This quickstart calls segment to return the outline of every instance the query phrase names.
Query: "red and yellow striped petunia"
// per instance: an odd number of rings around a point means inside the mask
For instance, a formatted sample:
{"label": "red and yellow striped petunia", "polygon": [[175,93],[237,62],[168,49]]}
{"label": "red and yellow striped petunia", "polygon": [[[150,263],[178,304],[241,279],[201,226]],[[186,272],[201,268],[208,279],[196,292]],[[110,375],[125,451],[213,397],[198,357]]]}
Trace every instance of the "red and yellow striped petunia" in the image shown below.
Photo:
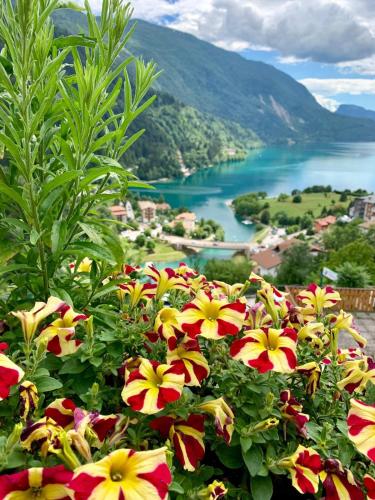
{"label": "red and yellow striped petunia", "polygon": [[301,292],[297,297],[304,305],[304,310],[303,314],[309,314],[318,316],[322,314],[325,309],[334,307],[341,299],[340,294],[333,289],[332,287],[328,286],[322,288],[315,284],[310,284],[307,289]]}
{"label": "red and yellow striped petunia", "polygon": [[192,340],[189,342],[180,344],[174,349],[167,351],[167,364],[180,367],[185,376],[185,386],[200,386],[203,380],[208,377],[210,370],[208,363],[206,359],[201,352],[199,344],[197,340]]}
{"label": "red and yellow striped petunia", "polygon": [[246,306],[243,302],[239,301],[231,303],[224,299],[220,300],[213,298],[211,294],[204,292],[199,292],[196,298],[191,302],[185,305],[179,318],[181,328],[189,337],[194,338],[198,335],[211,339],[219,339],[228,335],[236,335],[241,329],[244,323]]}
{"label": "red and yellow striped petunia", "polygon": [[319,454],[313,449],[299,445],[296,451],[292,455],[277,462],[278,467],[287,469],[290,472],[293,486],[302,494],[313,494],[317,493],[319,486],[319,474],[322,469],[322,462]]}
{"label": "red and yellow striped petunia", "polygon": [[351,394],[354,392],[359,393],[364,391],[369,383],[375,384],[375,363],[372,358],[364,355],[362,359],[346,361],[342,365],[344,372],[344,378],[336,384],[340,390],[344,389]]}
{"label": "red and yellow striped petunia", "polygon": [[274,371],[282,373],[289,373],[295,370],[297,363],[296,351],[297,343],[297,332],[291,328],[285,328],[280,330],[269,328],[263,328],[250,331],[242,338],[234,342],[231,346],[230,353],[233,358],[241,361],[251,367],[255,368],[261,373],[265,373],[269,371]]}
{"label": "red and yellow striped petunia", "polygon": [[180,367],[160,363],[146,359],[142,359],[140,366],[131,372],[128,377],[121,395],[124,402],[130,406],[135,411],[147,414],[154,414],[165,408],[166,405],[179,399],[182,393],[184,384],[185,376]]}
{"label": "red and yellow striped petunia", "polygon": [[18,384],[22,379],[24,375],[24,371],[17,365],[6,356],[2,351],[8,348],[8,345],[5,343],[0,343],[0,401],[7,398],[9,396],[11,387]]}
{"label": "red and yellow striped petunia", "polygon": [[204,421],[205,417],[202,415],[192,414],[185,420],[168,416],[159,417],[152,421],[150,425],[153,429],[159,431],[163,438],[170,440],[175,450],[176,456],[178,460],[185,470],[194,471],[197,467],[200,460],[204,457],[205,449],[203,440],[204,434]]}
{"label": "red and yellow striped petunia", "polygon": [[364,495],[361,489],[350,470],[344,468],[339,460],[333,459],[326,459],[323,464],[323,469],[319,475],[324,487],[326,500],[339,500],[343,499],[348,500],[364,500]]}
{"label": "red and yellow striped petunia", "polygon": [[89,500],[109,499],[118,500],[137,500],[141,499],[154,500],[166,500],[168,495],[168,488],[172,481],[171,474],[167,464],[166,453],[166,447],[148,451],[135,451],[131,449],[118,449],[97,462],[84,465],[75,469],[73,478],[68,485],[75,493],[75,498]]}
{"label": "red and yellow striped petunia", "polygon": [[199,405],[198,408],[202,411],[210,414],[214,417],[216,434],[224,439],[229,446],[232,436],[234,429],[234,415],[232,410],[226,402],[223,397],[216,399],[207,401]]}
{"label": "red and yellow striped petunia", "polygon": [[296,399],[292,394],[290,390],[285,390],[280,393],[280,398],[281,406],[280,411],[283,418],[286,422],[290,422],[294,424],[299,434],[306,438],[307,434],[306,425],[310,418],[309,415],[302,413],[303,407]]}
{"label": "red and yellow striped petunia", "polygon": [[127,283],[119,285],[119,296],[122,298],[126,296],[130,297],[129,298],[129,305],[131,309],[135,308],[141,301],[147,301],[153,299],[155,296],[156,289],[156,285],[149,283],[142,283],[139,281],[133,280]]}
{"label": "red and yellow striped petunia", "polygon": [[178,275],[174,270],[170,268],[166,268],[162,270],[159,270],[151,264],[145,268],[144,273],[148,276],[154,281],[156,285],[156,289],[155,296],[156,300],[160,300],[166,293],[173,289],[185,291],[187,294],[189,291],[189,287],[183,277]]}
{"label": "red and yellow striped petunia", "polygon": [[66,486],[73,477],[73,472],[68,470],[62,465],[46,468],[38,467],[27,469],[13,474],[1,476],[0,485],[0,498],[3,500],[30,500],[35,498],[59,500],[66,500],[74,498],[74,491]]}
{"label": "red and yellow striped petunia", "polygon": [[375,405],[368,405],[363,402],[352,398],[350,402],[351,406],[347,419],[348,429],[348,435],[351,440],[359,451],[368,457],[371,461],[375,462]]}

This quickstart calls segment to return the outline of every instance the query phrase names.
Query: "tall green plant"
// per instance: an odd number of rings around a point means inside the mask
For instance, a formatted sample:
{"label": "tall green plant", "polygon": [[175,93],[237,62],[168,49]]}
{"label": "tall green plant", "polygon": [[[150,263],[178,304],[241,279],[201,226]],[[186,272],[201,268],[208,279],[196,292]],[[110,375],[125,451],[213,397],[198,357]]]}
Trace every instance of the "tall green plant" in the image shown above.
{"label": "tall green plant", "polygon": [[[94,16],[86,0],[87,35],[55,37],[51,16],[55,10],[68,4],[57,0],[0,0],[0,38],[3,47],[0,58],[0,141],[3,157],[0,167],[0,229],[2,233],[0,271],[6,280],[10,271],[20,297],[46,298],[53,292],[67,296],[70,284],[61,268],[70,261],[88,256],[96,260],[102,268],[122,263],[124,256],[116,233],[97,209],[108,201],[124,196],[128,188],[137,184],[134,176],[121,165],[120,161],[132,144],[143,134],[144,129],[128,136],[128,127],[153,101],[155,96],[145,97],[157,76],[154,63],[146,63],[129,55],[122,63],[117,62],[135,28],[129,24],[133,8],[121,0],[103,0],[100,19]],[[132,84],[128,72],[129,65],[135,65],[135,78]],[[123,92],[124,107],[119,111],[115,104]]]}

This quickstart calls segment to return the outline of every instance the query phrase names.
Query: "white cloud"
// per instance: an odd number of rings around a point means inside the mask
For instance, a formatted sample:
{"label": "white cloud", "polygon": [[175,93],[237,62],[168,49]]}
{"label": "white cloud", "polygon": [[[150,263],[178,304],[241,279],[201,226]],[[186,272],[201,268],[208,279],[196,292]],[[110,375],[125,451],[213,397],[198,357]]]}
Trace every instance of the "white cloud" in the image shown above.
{"label": "white cloud", "polygon": [[363,78],[348,79],[342,78],[332,79],[307,78],[298,81],[308,88],[315,95],[326,97],[332,97],[341,94],[359,95],[362,94],[375,94],[375,79],[361,79]]}
{"label": "white cloud", "polygon": [[330,111],[334,112],[337,110],[340,105],[340,103],[334,99],[317,94],[313,94],[316,100],[320,105],[324,107]]}
{"label": "white cloud", "polygon": [[175,20],[170,22],[171,27],[191,33],[199,37],[226,48],[260,47],[269,48],[279,51],[282,57],[291,57],[333,63],[359,60],[375,54],[375,19],[369,20],[370,13],[375,11],[373,0],[198,0],[175,0],[174,2],[166,0],[133,0],[136,16],[156,22],[166,16],[176,16]]}
{"label": "white cloud", "polygon": [[[374,74],[375,70],[371,65],[375,58],[375,0],[132,0],[135,16],[153,22],[162,22],[166,19],[169,26],[192,34],[224,48],[240,51],[246,48],[252,48],[264,50],[275,50],[279,52],[281,62],[308,60],[339,64],[343,71],[359,71],[365,74]],[[90,0],[93,7],[98,10],[102,0]]]}

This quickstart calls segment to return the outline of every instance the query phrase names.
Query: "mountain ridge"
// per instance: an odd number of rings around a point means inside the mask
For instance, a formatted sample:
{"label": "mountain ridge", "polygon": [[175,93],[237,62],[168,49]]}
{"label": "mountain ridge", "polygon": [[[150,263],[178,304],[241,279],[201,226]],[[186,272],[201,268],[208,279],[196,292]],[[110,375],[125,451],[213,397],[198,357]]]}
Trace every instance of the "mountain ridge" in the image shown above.
{"label": "mountain ridge", "polygon": [[[320,106],[310,92],[301,84],[285,73],[266,63],[245,59],[242,55],[215,46],[192,35],[137,19],[136,30],[128,45],[129,52],[148,60],[153,59],[163,71],[154,86],[155,93],[173,96],[176,101],[219,119],[239,124],[243,129],[250,129],[253,138],[256,134],[265,144],[288,144],[308,142],[340,142],[375,141],[375,127],[370,119],[354,118],[334,113]],[[85,18],[82,14],[62,8],[55,16],[57,29],[67,33],[75,33],[85,31]],[[150,136],[146,133],[142,140],[146,140]],[[164,128],[164,133],[168,133],[168,129]]]}
{"label": "mountain ridge", "polygon": [[356,105],[352,105],[344,104],[339,106],[335,113],[340,115],[357,118],[362,118],[369,119],[375,121],[375,111]]}

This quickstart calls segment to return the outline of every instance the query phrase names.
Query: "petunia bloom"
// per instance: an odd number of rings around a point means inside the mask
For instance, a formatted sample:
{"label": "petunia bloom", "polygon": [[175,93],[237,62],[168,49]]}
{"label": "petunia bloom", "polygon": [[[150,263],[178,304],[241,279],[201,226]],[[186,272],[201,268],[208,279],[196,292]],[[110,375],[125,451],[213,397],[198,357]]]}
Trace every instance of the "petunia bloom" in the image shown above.
{"label": "petunia bloom", "polygon": [[159,431],[162,437],[169,439],[176,453],[177,458],[185,470],[194,471],[197,467],[200,460],[204,457],[205,449],[203,440],[204,434],[204,416],[192,414],[185,420],[168,416],[161,417],[157,418],[150,423],[151,428]]}
{"label": "petunia bloom", "polygon": [[48,453],[56,453],[61,448],[60,437],[63,431],[63,429],[52,419],[48,417],[44,417],[36,422],[29,425],[22,431],[20,440],[22,447],[31,452],[39,448],[42,457],[46,457]]}
{"label": "petunia bloom", "polygon": [[74,411],[76,407],[75,403],[71,400],[66,398],[59,398],[47,406],[44,412],[45,416],[48,417],[54,421],[65,430],[68,430],[74,427]]}
{"label": "petunia bloom", "polygon": [[230,349],[230,353],[233,358],[241,361],[251,367],[255,368],[261,373],[265,373],[271,370],[282,373],[288,373],[293,372],[297,364],[296,352],[297,342],[297,333],[294,329],[286,328],[279,330],[268,328],[263,328],[250,331],[242,338],[233,342]]}
{"label": "petunia bloom", "polygon": [[244,285],[240,283],[236,283],[232,285],[225,283],[226,282],[218,281],[214,280],[212,283],[214,288],[213,289],[213,295],[216,295],[218,291],[218,293],[227,297],[236,298],[240,297],[242,292],[244,288]]}
{"label": "petunia bloom", "polygon": [[83,273],[90,273],[92,265],[92,260],[87,257],[85,257],[79,264],[77,270],[76,267],[76,263],[74,262],[69,265],[69,269],[70,268],[72,272]]}
{"label": "petunia bloom", "polygon": [[242,302],[238,301],[230,304],[227,300],[218,300],[213,298],[210,294],[203,292],[199,292],[193,301],[185,305],[179,319],[182,329],[189,337],[194,338],[198,335],[211,339],[219,339],[227,335],[236,335],[241,329],[243,325],[245,317],[246,305]]}
{"label": "petunia bloom", "polygon": [[313,397],[319,388],[320,387],[321,369],[317,362],[308,362],[303,365],[297,366],[296,371],[307,377],[306,393]]}
{"label": "petunia bloom", "polygon": [[37,345],[45,342],[47,351],[58,357],[74,354],[82,344],[83,342],[74,338],[75,332],[75,327],[64,328],[51,325],[42,331],[35,341]]}
{"label": "petunia bloom", "polygon": [[309,415],[302,413],[303,407],[295,398],[292,394],[290,390],[283,390],[280,395],[281,409],[280,409],[282,417],[288,422],[292,422],[295,426],[299,434],[306,438],[307,434],[306,425],[310,418]]}
{"label": "petunia bloom", "polygon": [[317,493],[319,486],[319,474],[322,469],[322,464],[320,456],[315,450],[299,445],[294,454],[281,460],[277,463],[278,467],[285,468],[290,472],[293,486],[302,494],[306,494],[308,493],[313,494]]}
{"label": "petunia bloom", "polygon": [[25,470],[17,473],[1,476],[0,485],[0,498],[4,500],[30,500],[36,498],[43,500],[64,500],[73,499],[74,492],[67,485],[72,478],[73,472],[68,470],[62,465],[46,468],[38,467]]}
{"label": "petunia bloom", "polygon": [[354,322],[354,316],[342,310],[338,315],[328,315],[327,318],[330,323],[329,325],[332,332],[337,336],[340,331],[347,331],[359,345],[362,348],[366,347],[367,341],[359,332],[356,328]]}
{"label": "petunia bloom", "polygon": [[208,377],[210,370],[207,360],[200,351],[199,343],[196,341],[192,341],[189,343],[181,343],[174,349],[167,351],[167,364],[180,367],[185,376],[185,386],[200,386],[203,380]]}
{"label": "petunia bloom", "polygon": [[361,359],[347,361],[342,364],[344,371],[344,378],[336,384],[340,390],[344,389],[351,394],[355,392],[359,393],[364,391],[369,383],[375,384],[375,363],[372,358],[365,356]]}
{"label": "petunia bloom", "polygon": [[300,293],[297,297],[304,305],[305,309],[304,314],[309,314],[319,316],[323,313],[324,309],[334,307],[341,299],[340,294],[331,287],[327,286],[323,288],[320,287],[315,284],[311,284],[308,288]]}
{"label": "petunia bloom", "polygon": [[214,417],[216,434],[224,439],[227,444],[230,444],[232,436],[234,429],[234,415],[232,410],[222,397],[214,400],[210,400],[199,405],[198,408],[202,411],[210,414]]}
{"label": "petunia bloom", "polygon": [[202,500],[218,500],[224,497],[228,491],[223,482],[220,482],[216,480],[215,480],[205,488],[199,491],[198,494],[198,498]]}
{"label": "petunia bloom", "polygon": [[38,406],[39,399],[37,387],[36,388],[35,384],[29,381],[24,381],[19,388],[20,413],[21,419],[26,420],[29,416],[29,414],[33,412]]}
{"label": "petunia bloom", "polygon": [[166,447],[154,450],[138,452],[130,449],[118,449],[97,462],[84,465],[75,469],[73,479],[69,482],[69,487],[74,490],[77,499],[93,500],[106,499],[138,500],[142,499],[153,500],[166,500],[168,495],[168,488],[172,481],[171,474],[167,464],[166,455]]}
{"label": "petunia bloom", "polygon": [[57,312],[65,303],[61,300],[55,297],[50,297],[46,303],[42,302],[36,302],[34,307],[29,311],[15,311],[11,313],[20,320],[25,340],[26,343],[30,343],[41,321],[43,320],[53,313]]}
{"label": "petunia bloom", "polygon": [[142,301],[147,301],[155,297],[156,286],[154,284],[146,283],[142,283],[138,281],[133,280],[128,283],[119,285],[119,294],[121,298],[129,295],[129,305],[131,309],[135,308]]}
{"label": "petunia bloom", "polygon": [[145,268],[144,272],[148,276],[154,281],[156,285],[156,289],[155,296],[156,300],[160,300],[165,294],[171,290],[181,290],[187,293],[189,292],[189,287],[186,283],[185,279],[177,274],[174,270],[170,268],[166,268],[163,270],[159,270],[152,265],[150,265]]}
{"label": "petunia bloom", "polygon": [[318,322],[314,322],[310,321],[298,330],[298,341],[305,341],[309,343],[313,347],[322,348],[324,344],[322,338],[325,332],[325,328],[323,323]]}
{"label": "petunia bloom", "polygon": [[328,500],[344,499],[353,500],[364,500],[364,496],[363,493],[350,470],[344,468],[339,460],[333,459],[326,459],[323,464],[323,469],[319,475],[325,491],[325,498]]}
{"label": "petunia bloom", "polygon": [[365,474],[363,481],[367,492],[367,496],[368,500],[375,500],[375,479],[371,476],[369,474]]}
{"label": "petunia bloom", "polygon": [[375,462],[375,405],[368,405],[361,401],[354,399],[350,399],[351,407],[347,418],[348,430],[348,436],[359,451],[368,457],[371,461]]}
{"label": "petunia bloom", "polygon": [[40,335],[36,338],[36,343],[46,342],[48,351],[59,357],[75,353],[83,342],[74,338],[75,332],[75,328],[80,321],[85,321],[89,319],[87,315],[75,312],[72,307],[64,303],[59,308],[57,311],[59,315],[51,324],[41,331]]}
{"label": "petunia bloom", "polygon": [[267,312],[263,303],[259,302],[252,306],[247,308],[246,313],[244,324],[244,330],[254,330],[259,328],[268,327],[272,327],[273,321],[271,316]]}
{"label": "petunia bloom", "polygon": [[155,319],[154,328],[155,332],[157,332],[160,337],[167,341],[169,346],[171,347],[176,345],[177,333],[180,329],[179,321],[178,320],[180,313],[177,309],[169,307],[163,307],[158,313]]}
{"label": "petunia bloom", "polygon": [[55,421],[55,423],[67,431],[69,436],[75,435],[68,432],[73,429],[85,438],[85,434],[89,435],[91,445],[100,449],[106,438],[111,436],[115,429],[116,425],[120,418],[119,415],[112,414],[110,415],[102,415],[97,412],[89,412],[76,406],[74,402],[69,399],[58,399],[45,408],[45,416]]}
{"label": "petunia bloom", "polygon": [[51,325],[61,328],[67,328],[74,327],[81,321],[85,321],[89,318],[86,314],[80,313],[75,312],[72,307],[65,303],[63,303],[56,312],[58,311],[59,317],[52,322]]}
{"label": "petunia bloom", "polygon": [[1,351],[7,348],[7,344],[2,343],[0,347],[0,401],[7,398],[9,396],[11,387],[18,384],[22,379],[24,375],[24,371],[12,361]]}
{"label": "petunia bloom", "polygon": [[262,279],[260,291],[258,289],[257,295],[259,299],[264,305],[267,312],[271,317],[274,323],[278,323],[281,318],[281,312],[286,299],[286,294],[282,292],[275,287],[263,280]]}
{"label": "petunia bloom", "polygon": [[179,399],[182,393],[185,377],[180,367],[173,366],[143,359],[138,369],[133,370],[128,377],[121,395],[124,402],[130,406],[133,410],[148,414],[153,414],[163,409],[166,405]]}
{"label": "petunia bloom", "polygon": [[174,271],[178,276],[182,276],[185,280],[190,280],[188,279],[194,278],[198,276],[198,272],[195,270],[189,267],[186,263],[182,262],[180,262],[178,266]]}

